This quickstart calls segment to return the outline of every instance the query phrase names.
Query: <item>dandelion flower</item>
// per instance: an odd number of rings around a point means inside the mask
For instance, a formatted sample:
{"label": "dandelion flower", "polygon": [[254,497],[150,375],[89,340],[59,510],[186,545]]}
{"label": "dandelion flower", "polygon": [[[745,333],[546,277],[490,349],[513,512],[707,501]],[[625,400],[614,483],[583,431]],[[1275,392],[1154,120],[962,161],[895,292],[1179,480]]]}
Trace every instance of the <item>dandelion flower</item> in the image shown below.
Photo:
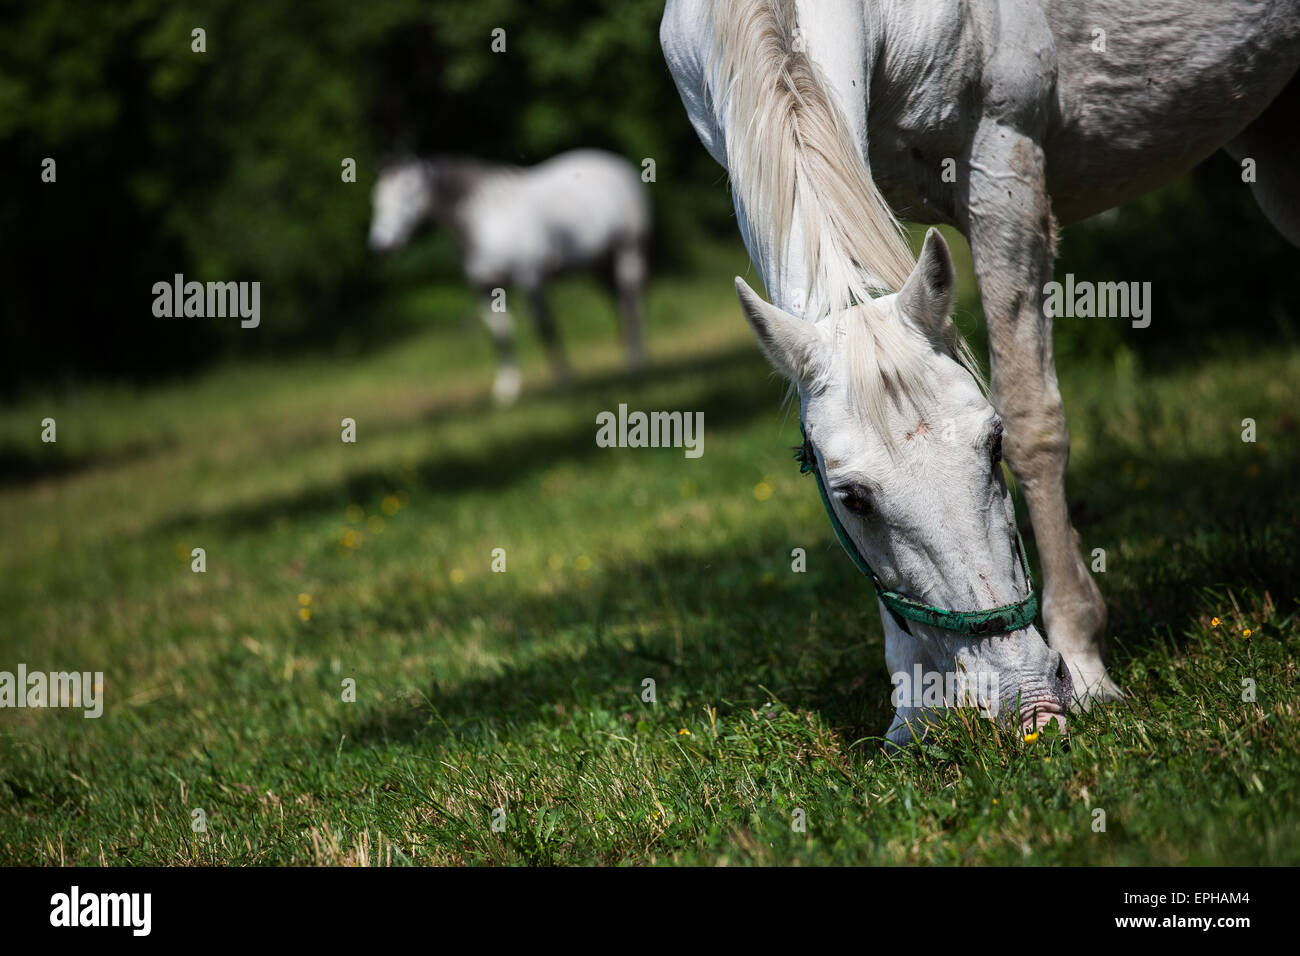
{"label": "dandelion flower", "polygon": [[1036,742],[1039,737],[1039,732],[1036,731],[1025,735],[1024,740],[1028,743],[1032,743]]}

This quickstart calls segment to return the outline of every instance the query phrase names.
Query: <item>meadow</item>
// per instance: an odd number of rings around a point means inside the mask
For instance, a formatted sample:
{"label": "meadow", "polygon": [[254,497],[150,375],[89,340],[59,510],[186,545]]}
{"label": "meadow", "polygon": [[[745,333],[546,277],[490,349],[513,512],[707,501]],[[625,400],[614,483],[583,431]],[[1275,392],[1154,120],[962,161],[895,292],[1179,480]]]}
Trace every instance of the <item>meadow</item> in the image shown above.
{"label": "meadow", "polygon": [[[1295,490],[1300,349],[1214,349],[1148,368],[1129,350],[1085,361],[1057,358],[1073,437],[1069,494],[1085,554],[1104,548],[1112,669],[1127,701],[1072,719],[1070,738],[1024,736],[961,717],[900,756],[881,752],[891,692],[875,598],[836,544],[813,485],[791,458],[799,428],[737,308],[729,276],[751,271],[739,245],[709,249],[697,276],[663,278],[650,288],[651,373],[635,378],[621,371],[613,308],[596,288],[577,280],[560,286],[555,303],[579,379],[567,392],[550,388],[538,343],[521,323],[528,386],[517,408],[496,409],[487,398],[494,360],[466,293],[454,282],[410,282],[357,323],[402,324],[403,335],[364,337],[349,351],[226,361],[200,374],[144,387],[88,385],[35,395],[0,410],[0,669],[103,671],[104,715],[95,720],[67,710],[0,710],[0,864],[206,865],[593,864],[1300,864],[1299,510]],[[704,412],[705,452],[597,447],[596,414],[619,406]],[[959,322],[974,331],[980,320],[966,260]],[[39,442],[44,417],[57,420],[57,444]],[[356,419],[356,444],[340,441],[341,419]],[[792,571],[792,549],[806,549],[807,571]],[[1241,441],[1245,417],[1257,422],[1257,442]],[[504,549],[505,573],[492,571],[494,549]],[[201,546],[207,571],[190,569]]]}

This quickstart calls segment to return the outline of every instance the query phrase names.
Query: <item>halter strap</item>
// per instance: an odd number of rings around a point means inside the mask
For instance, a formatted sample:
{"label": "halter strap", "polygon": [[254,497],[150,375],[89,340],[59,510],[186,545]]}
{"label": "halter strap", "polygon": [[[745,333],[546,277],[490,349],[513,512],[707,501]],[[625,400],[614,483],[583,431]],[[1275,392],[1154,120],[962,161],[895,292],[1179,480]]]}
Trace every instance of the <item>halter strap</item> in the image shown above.
{"label": "halter strap", "polygon": [[953,611],[933,606],[886,588],[857,548],[835,513],[816,460],[816,450],[804,430],[800,409],[800,426],[803,442],[795,456],[802,474],[813,473],[826,512],[839,542],[860,572],[870,579],[882,604],[888,609],[901,629],[910,635],[909,620],[961,634],[973,636],[1014,631],[1031,625],[1037,616],[1039,603],[1033,584],[1030,569],[1021,537],[1017,530],[1017,548],[1028,591],[1022,600],[991,609],[974,611]]}

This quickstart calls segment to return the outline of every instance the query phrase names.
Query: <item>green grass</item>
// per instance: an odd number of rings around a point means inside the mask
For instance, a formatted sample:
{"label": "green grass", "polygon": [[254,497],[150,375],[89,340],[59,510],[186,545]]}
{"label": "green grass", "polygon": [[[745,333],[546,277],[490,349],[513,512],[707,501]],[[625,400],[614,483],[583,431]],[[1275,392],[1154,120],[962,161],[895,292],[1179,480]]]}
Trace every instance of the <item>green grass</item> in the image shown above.
{"label": "green grass", "polygon": [[[1059,364],[1072,427],[1071,499],[1085,552],[1104,547],[1114,669],[1129,701],[1074,719],[1069,743],[1047,736],[1031,743],[984,723],[953,723],[922,748],[889,758],[879,748],[891,712],[880,625],[868,587],[837,548],[814,489],[789,456],[798,429],[780,408],[784,388],[763,363],[734,304],[728,276],[747,270],[741,251],[715,251],[702,277],[659,282],[650,305],[655,374],[635,380],[621,374],[611,309],[591,287],[566,284],[557,302],[581,382],[568,394],[550,392],[536,345],[528,338],[529,391],[516,409],[494,410],[485,399],[493,365],[485,335],[467,326],[469,299],[449,285],[392,306],[439,313],[414,337],[358,354],[222,367],[193,380],[138,390],[102,387],[25,401],[0,413],[1,454],[23,477],[0,488],[0,668],[104,671],[105,716],[95,721],[64,710],[0,710],[0,863],[44,864],[1283,863],[1300,863],[1296,581],[1300,558],[1295,421],[1300,352],[1193,356],[1178,370],[1142,374],[1127,352],[1108,366]],[[618,406],[705,411],[705,457],[687,461],[679,450],[599,450],[594,442],[596,412]],[[57,418],[58,444],[40,445],[39,421]],[[358,444],[339,442],[342,417],[358,420]],[[791,548],[807,548],[808,572],[791,573]],[[1258,421],[1259,443],[1240,441],[1242,417]],[[190,572],[191,548],[206,548],[207,573]],[[507,573],[490,571],[493,548],[506,549]],[[643,679],[656,681],[657,703],[642,703]],[[191,831],[193,809],[206,811],[207,833]],[[356,702],[341,700],[344,678],[356,680]],[[1247,677],[1258,700],[1241,701]]]}

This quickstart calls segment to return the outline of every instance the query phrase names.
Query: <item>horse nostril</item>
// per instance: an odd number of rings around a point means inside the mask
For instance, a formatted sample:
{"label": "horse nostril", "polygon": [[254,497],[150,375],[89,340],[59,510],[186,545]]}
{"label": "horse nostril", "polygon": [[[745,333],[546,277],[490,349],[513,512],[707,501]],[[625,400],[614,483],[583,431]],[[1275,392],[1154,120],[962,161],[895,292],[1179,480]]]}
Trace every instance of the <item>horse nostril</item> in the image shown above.
{"label": "horse nostril", "polygon": [[1055,672],[1055,675],[1058,680],[1064,680],[1067,670],[1063,657],[1058,654],[1058,660]]}

